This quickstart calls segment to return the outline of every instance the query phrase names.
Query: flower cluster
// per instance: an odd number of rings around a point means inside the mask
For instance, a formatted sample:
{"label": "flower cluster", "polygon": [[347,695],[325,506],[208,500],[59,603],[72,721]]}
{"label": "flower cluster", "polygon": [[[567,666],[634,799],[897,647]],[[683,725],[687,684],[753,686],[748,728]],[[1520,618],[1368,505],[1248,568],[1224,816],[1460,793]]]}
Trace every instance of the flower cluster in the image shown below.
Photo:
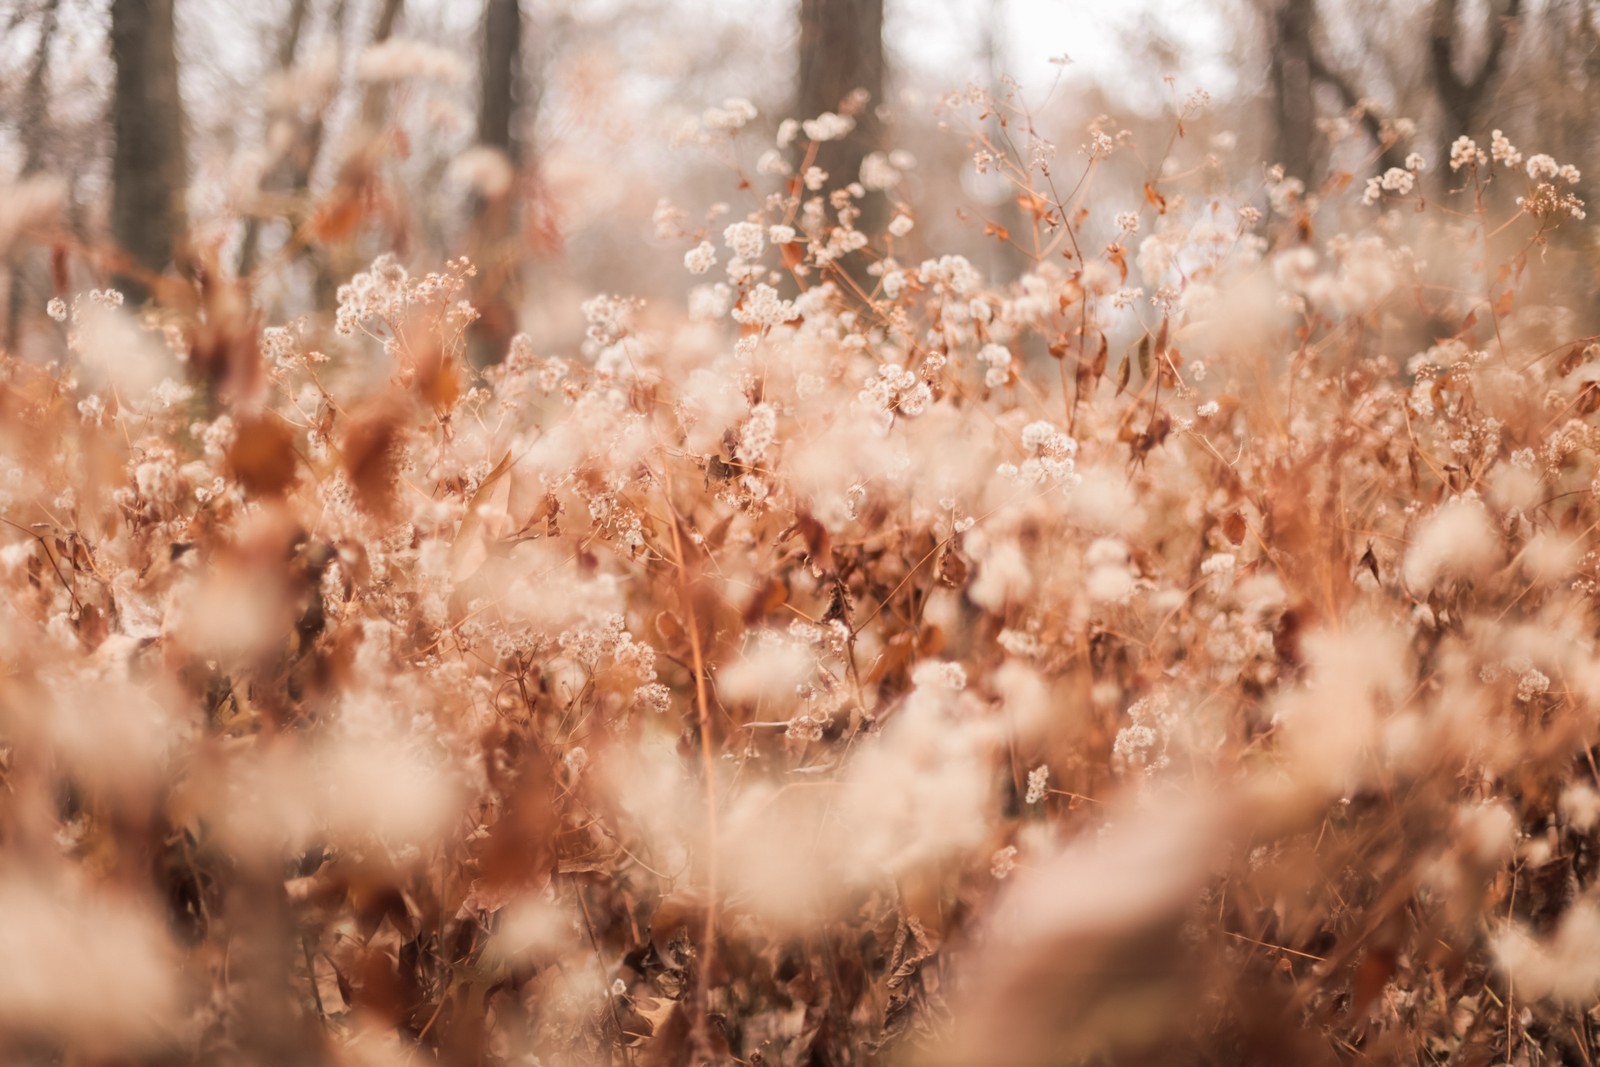
{"label": "flower cluster", "polygon": [[[571,352],[518,333],[490,369],[466,364],[471,262],[424,274],[389,252],[338,288],[335,307],[267,326],[238,282],[137,314],[106,290],[47,305],[58,361],[0,361],[5,683],[0,689],[0,1031],[40,1062],[408,1059],[495,1063],[854,1062],[865,1048],[938,1062],[1135,1062],[1155,1048],[1203,1062],[1426,1045],[1426,1060],[1575,1061],[1600,979],[1600,803],[1591,756],[1600,741],[1599,340],[1581,334],[1534,249],[1582,214],[1575,169],[1509,143],[1456,141],[1444,176],[1413,154],[1353,195],[1275,173],[1230,184],[1200,158],[1083,205],[1129,139],[1101,120],[1071,158],[1037,136],[996,144],[981,91],[950,102],[976,111],[969,157],[1015,183],[1033,259],[1002,280],[976,255],[918,249],[935,216],[899,200],[913,159],[886,151],[854,176],[758,165],[747,214],[700,227],[667,202],[653,216],[667,262],[701,278],[684,303],[609,293],[587,299]],[[860,101],[783,126],[763,150],[812,149],[856,134]],[[690,141],[732,149],[756,111],[733,99],[696,117]],[[1508,264],[1424,253],[1505,233],[1520,242]],[[396,44],[362,58],[371,80],[428,53]],[[1518,207],[1492,218],[1484,182],[1531,182]],[[1425,189],[1416,212],[1362,210]],[[1175,120],[1198,123],[1208,98],[1191,93]]]}

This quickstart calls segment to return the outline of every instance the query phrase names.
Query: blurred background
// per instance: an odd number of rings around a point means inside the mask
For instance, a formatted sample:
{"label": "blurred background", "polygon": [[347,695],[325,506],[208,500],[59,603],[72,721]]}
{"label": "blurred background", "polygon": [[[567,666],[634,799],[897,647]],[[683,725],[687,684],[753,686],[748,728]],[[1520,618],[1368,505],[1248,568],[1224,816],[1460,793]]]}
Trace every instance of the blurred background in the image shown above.
{"label": "blurred background", "polygon": [[[885,222],[889,205],[916,210],[915,249],[965,252],[1000,281],[1027,268],[1025,248],[985,238],[1020,221],[1009,182],[971,166],[975,128],[1030,126],[1029,135],[1057,145],[1065,167],[1101,113],[1159,145],[1190,94],[1203,89],[1211,102],[1183,131],[1221,158],[1230,177],[1254,181],[1273,162],[1307,183],[1362,181],[1416,151],[1439,163],[1456,135],[1503,128],[1517,143],[1593,171],[1597,144],[1588,120],[1600,98],[1600,22],[1593,0],[876,0],[480,0],[0,0],[0,345],[26,354],[52,296],[113,282],[137,303],[160,291],[160,279],[207,273],[247,279],[273,320],[330,308],[334,288],[384,250],[425,269],[462,253],[479,262],[477,359],[496,360],[517,330],[552,346],[581,335],[580,300],[599,291],[677,298],[692,281],[674,269],[688,236],[743,216],[796,160],[772,153],[780,120],[843,110],[858,119],[851,135],[824,148],[835,182],[867,178],[865,228]],[[758,111],[736,139],[706,136],[704,117],[738,97]],[[1010,103],[1000,117],[979,106],[955,115],[946,95],[976,87]],[[1118,165],[1155,169],[1160,161],[1133,156]]]}

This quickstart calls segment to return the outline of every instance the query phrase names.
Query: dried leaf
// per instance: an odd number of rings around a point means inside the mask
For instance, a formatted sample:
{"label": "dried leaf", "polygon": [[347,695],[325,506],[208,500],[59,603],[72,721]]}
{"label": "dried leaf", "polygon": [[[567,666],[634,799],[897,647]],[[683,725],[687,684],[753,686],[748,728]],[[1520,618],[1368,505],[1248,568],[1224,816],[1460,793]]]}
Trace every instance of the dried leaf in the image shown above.
{"label": "dried leaf", "polygon": [[830,570],[833,566],[831,543],[831,537],[826,527],[819,521],[807,512],[802,512],[796,514],[796,523],[806,543],[808,554],[815,563]]}
{"label": "dried leaf", "polygon": [[428,342],[412,352],[414,375],[412,387],[418,397],[432,408],[436,415],[443,416],[453,408],[461,393],[460,370],[455,361],[424,326],[409,332],[411,336],[428,337]]}
{"label": "dried leaf", "polygon": [[1109,351],[1109,342],[1105,333],[1100,330],[1099,335],[1100,340],[1096,355],[1091,365],[1091,375],[1095,380],[1104,376],[1108,367]]}
{"label": "dried leaf", "polygon": [[745,625],[755,625],[773,613],[787,601],[789,593],[787,586],[780,578],[774,576],[768,578],[762,587],[750,600],[744,615]]}
{"label": "dried leaf", "polygon": [[1223,523],[1223,532],[1228,541],[1236,546],[1243,543],[1247,530],[1247,525],[1242,513],[1235,509],[1226,518]]}
{"label": "dried leaf", "polygon": [[1556,372],[1558,377],[1566,377],[1585,362],[1585,356],[1588,346],[1582,343],[1575,343],[1567,351],[1557,365]]}
{"label": "dried leaf", "polygon": [[950,588],[961,588],[966,584],[969,573],[968,563],[950,543],[946,543],[938,555],[935,573],[940,583]]}
{"label": "dried leaf", "polygon": [[68,249],[65,244],[58,242],[52,246],[50,263],[52,284],[55,294],[60,297],[65,297],[70,290],[69,260]]}
{"label": "dried leaf", "polygon": [[636,1061],[639,1067],[688,1067],[693,1061],[694,1044],[691,1040],[691,1026],[689,1017],[681,1002],[671,1001],[664,1014],[651,1018],[653,1029],[651,1036],[639,1047]]}
{"label": "dried leaf", "polygon": [[1016,202],[1019,207],[1030,215],[1036,222],[1044,218],[1050,211],[1050,205],[1043,197],[1030,192],[1025,191],[1016,197]]}
{"label": "dried leaf", "polygon": [[308,224],[310,236],[318,242],[329,243],[341,240],[354,234],[365,215],[364,199],[359,191],[340,186],[336,188],[326,201],[320,204]]}
{"label": "dried leaf", "polygon": [[687,642],[688,635],[687,630],[677,615],[669,610],[662,610],[655,615],[654,624],[657,634],[671,646],[680,646]]}
{"label": "dried leaf", "polygon": [[[470,500],[452,546],[451,566],[453,579],[457,582],[464,581],[477,571],[488,558],[488,533],[483,512],[497,486],[512,467],[512,456],[509,450],[483,480]],[[508,481],[505,494],[506,506],[510,504],[510,486]]]}
{"label": "dried leaf", "polygon": [[341,448],[346,473],[354,489],[357,501],[363,509],[376,516],[386,518],[393,510],[398,457],[396,453],[401,437],[401,416],[394,407],[382,406],[356,419],[347,430]]}
{"label": "dried leaf", "polygon": [[1119,270],[1120,284],[1125,284],[1127,280],[1129,271],[1126,256],[1126,250],[1120,245],[1113,244],[1106,249],[1106,256]]}
{"label": "dried leaf", "polygon": [[1376,557],[1373,551],[1373,544],[1369,541],[1363,554],[1358,561],[1358,566],[1367,568],[1374,580],[1382,582]]}
{"label": "dried leaf", "polygon": [[243,419],[238,423],[233,441],[227,451],[229,470],[249,494],[257,496],[282,496],[294,482],[297,470],[297,459],[292,432],[281,420],[268,416]]}
{"label": "dried leaf", "polygon": [[1600,409],[1600,383],[1589,382],[1580,390],[1575,405],[1576,412],[1583,417],[1593,414]]}

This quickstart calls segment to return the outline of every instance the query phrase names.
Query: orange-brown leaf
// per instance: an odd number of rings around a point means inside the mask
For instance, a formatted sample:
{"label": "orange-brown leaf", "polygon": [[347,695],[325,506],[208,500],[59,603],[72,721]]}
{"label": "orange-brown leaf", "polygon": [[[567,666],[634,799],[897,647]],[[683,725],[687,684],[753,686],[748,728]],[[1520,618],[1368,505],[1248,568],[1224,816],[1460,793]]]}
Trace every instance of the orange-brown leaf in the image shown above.
{"label": "orange-brown leaf", "polygon": [[1042,197],[1030,192],[1024,192],[1017,196],[1016,201],[1019,207],[1033,217],[1035,221],[1042,219],[1050,210],[1048,202]]}
{"label": "orange-brown leaf", "polygon": [[1247,530],[1246,521],[1240,511],[1235,510],[1225,518],[1222,529],[1225,536],[1235,546],[1242,544]]}
{"label": "orange-brown leaf", "polygon": [[780,245],[780,253],[785,270],[792,271],[801,266],[805,258],[805,245],[799,240],[786,242]]}
{"label": "orange-brown leaf", "polygon": [[310,235],[316,240],[323,243],[341,240],[353,234],[361,223],[365,210],[361,197],[346,189],[336,189],[331,198],[320,205],[309,222]]}
{"label": "orange-brown leaf", "polygon": [[234,438],[227,452],[229,470],[249,494],[259,496],[281,496],[293,483],[296,475],[297,461],[292,433],[280,420],[270,417],[257,417],[240,420]]}
{"label": "orange-brown leaf", "polygon": [[1121,282],[1126,283],[1129,271],[1126,259],[1126,250],[1120,245],[1110,245],[1107,250],[1107,257],[1118,268]]}
{"label": "orange-brown leaf", "polygon": [[343,444],[344,464],[360,507],[375,515],[385,518],[392,513],[397,472],[397,447],[401,436],[398,412],[388,408],[381,408],[358,418],[346,433]]}

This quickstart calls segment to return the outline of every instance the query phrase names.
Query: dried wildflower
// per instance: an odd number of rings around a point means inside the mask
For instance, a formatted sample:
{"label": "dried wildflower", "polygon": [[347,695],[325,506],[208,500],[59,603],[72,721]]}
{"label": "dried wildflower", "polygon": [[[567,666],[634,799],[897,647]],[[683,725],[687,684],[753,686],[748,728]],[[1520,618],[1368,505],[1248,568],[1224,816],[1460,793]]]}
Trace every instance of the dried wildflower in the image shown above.
{"label": "dried wildflower", "polygon": [[788,721],[785,731],[785,736],[792,740],[807,742],[819,742],[823,739],[827,721],[808,714],[802,714]]}
{"label": "dried wildflower", "polygon": [[684,235],[688,222],[687,213],[673,204],[669,199],[661,198],[657,203],[652,214],[652,219],[656,238],[663,241],[675,239]]}
{"label": "dried wildflower", "polygon": [[359,56],[356,72],[359,79],[369,82],[389,82],[417,78],[449,84],[456,84],[466,81],[469,73],[466,64],[452,52],[418,41],[395,37],[369,47]]}
{"label": "dried wildflower", "polygon": [[53,885],[16,870],[0,886],[0,902],[9,918],[0,934],[0,985],[5,994],[0,1009],[0,1023],[9,1033],[37,1040],[64,1041],[111,1055],[137,1048],[154,1050],[161,1045],[165,1031],[176,1023],[179,1009],[178,970],[162,920],[132,899],[94,892],[70,883]]}
{"label": "dried wildflower", "polygon": [[1482,573],[1498,555],[1498,539],[1481,506],[1476,500],[1459,498],[1443,505],[1419,527],[1406,554],[1403,575],[1408,586],[1419,593],[1424,593],[1446,577],[1470,577]]}
{"label": "dried wildflower", "polygon": [[1203,560],[1200,569],[1201,573],[1213,579],[1214,587],[1223,588],[1231,583],[1236,567],[1236,556],[1231,553],[1216,553]]}
{"label": "dried wildflower", "polygon": [[763,229],[759,223],[751,222],[733,223],[724,230],[723,239],[726,246],[739,258],[748,262],[752,262],[760,258],[764,247]]}
{"label": "dried wildflower", "polygon": [[1590,1002],[1600,989],[1600,968],[1596,962],[1600,957],[1600,905],[1586,898],[1575,903],[1565,911],[1553,935],[1543,939],[1536,938],[1519,925],[1509,925],[1494,936],[1492,948],[1497,963],[1525,998],[1547,998],[1574,1005]]}
{"label": "dried wildflower", "polygon": [[926,285],[931,284],[947,290],[954,295],[963,295],[972,291],[981,283],[981,276],[966,258],[958,255],[948,255],[935,260],[924,261],[918,269],[918,279]]}
{"label": "dried wildflower", "polygon": [[988,368],[985,373],[984,384],[992,389],[1003,386],[1009,381],[1012,356],[1009,350],[1003,346],[991,343],[985,346],[978,354],[977,358],[980,363],[986,364]]}
{"label": "dried wildflower", "polygon": [[[382,254],[314,315],[241,333],[237,352],[265,372],[248,399],[214,389],[197,363],[214,315],[176,297],[132,314],[107,290],[52,303],[63,332],[20,318],[29,353],[6,366],[0,457],[0,576],[11,700],[0,701],[6,907],[32,921],[0,933],[1,1029],[59,1059],[299,1056],[256,1047],[284,1005],[352,1042],[408,1013],[381,1050],[401,1060],[435,1038],[500,1059],[602,1060],[631,1034],[643,1063],[707,1042],[734,1058],[841,1055],[909,1030],[961,1065],[997,1048],[1035,1062],[1137,1060],[1155,1046],[1226,1061],[1240,1032],[1268,1047],[1373,1042],[1449,1057],[1453,1033],[1532,1062],[1571,1058],[1562,1033],[1596,989],[1586,843],[1600,812],[1583,754],[1600,690],[1591,616],[1600,600],[1597,359],[1536,255],[1498,264],[1496,248],[1540,248],[1581,212],[1576,169],[1494,138],[1451,154],[1474,175],[1417,198],[1420,156],[1372,178],[1369,195],[1415,201],[1354,234],[1335,229],[1362,192],[1271,172],[1264,193],[1223,173],[1235,137],[1182,131],[1156,174],[1101,165],[1134,138],[1103,117],[1073,160],[1036,136],[1018,95],[955,93],[940,121],[969,122],[968,157],[1014,194],[1044,253],[1015,279],[938,248],[916,264],[892,257],[930,209],[902,151],[869,152],[857,173],[788,173],[823,140],[854,132],[840,114],[784,123],[739,194],[696,215],[656,204],[661,260],[700,276],[683,305],[605,293],[582,303],[584,335],[566,348],[540,308],[527,335],[463,259],[430,273]],[[737,165],[756,109],[733,98],[688,119],[683,138]],[[827,1027],[801,1026],[789,974],[826,974],[825,956],[859,979],[831,989]],[[397,152],[356,198],[402,231],[408,162]],[[1361,104],[1319,128],[1402,144],[1409,125]],[[479,975],[512,974],[517,1013],[450,999]],[[492,199],[504,161],[469,150],[450,171]],[[263,308],[295,304],[298,268],[258,271]],[[1455,944],[1458,959],[1410,950],[1401,917]],[[168,951],[177,932],[193,960],[234,960],[215,984]],[[1114,245],[1078,250],[1083,219],[1114,223]],[[1259,991],[1277,986],[1302,1010],[1258,1018]],[[469,332],[505,349],[497,366],[469,367]],[[1485,260],[1433,253],[1492,232]],[[1308,965],[1356,936],[1365,952],[1335,966]],[[883,189],[895,190],[885,231],[863,221]],[[952,1034],[939,1029],[940,995],[964,999]],[[1057,805],[1053,775],[1094,793]],[[355,246],[391,231],[363,223]]]}
{"label": "dried wildflower", "polygon": [[914,668],[912,674],[913,683],[918,686],[933,687],[957,691],[965,690],[967,683],[967,675],[960,663],[945,661],[923,661]]}
{"label": "dried wildflower", "polygon": [[1549,677],[1537,669],[1530,667],[1519,676],[1516,694],[1517,701],[1527,703],[1548,692],[1551,683]]}
{"label": "dried wildflower", "polygon": [[1028,773],[1025,802],[1030,805],[1036,804],[1043,800],[1047,792],[1049,773],[1048,766],[1042,764]]}
{"label": "dried wildflower", "polygon": [[749,100],[742,98],[729,98],[719,107],[711,108],[702,113],[700,121],[707,129],[721,133],[731,133],[740,129],[758,116],[758,111]]}
{"label": "dried wildflower", "polygon": [[1091,160],[1098,160],[1108,156],[1115,150],[1115,143],[1109,135],[1102,131],[1093,131],[1089,142],[1079,147],[1080,151]]}
{"label": "dried wildflower", "polygon": [[703,274],[710,270],[717,262],[715,248],[709,241],[703,241],[684,255],[684,267],[692,274]]}
{"label": "dried wildflower", "polygon": [[468,148],[451,161],[448,171],[449,178],[468,187],[480,196],[491,198],[504,197],[511,189],[516,179],[516,170],[503,150],[491,146],[477,145]]}
{"label": "dried wildflower", "polygon": [[1546,180],[1556,177],[1560,169],[1559,165],[1550,155],[1539,153],[1528,158],[1525,169],[1528,177],[1536,181]]}
{"label": "dried wildflower", "polygon": [[815,118],[806,120],[800,124],[804,134],[810,141],[819,142],[838,140],[848,135],[855,127],[855,119],[830,112],[825,112]]}
{"label": "dried wildflower", "polygon": [[1392,192],[1401,195],[1407,195],[1413,190],[1415,183],[1414,174],[1409,170],[1396,167],[1391,167],[1382,176],[1369,179],[1362,201],[1368,204],[1376,203],[1384,192]]}
{"label": "dried wildflower", "polygon": [[1450,166],[1452,171],[1458,171],[1464,167],[1474,167],[1486,159],[1480,148],[1470,137],[1462,136],[1452,143],[1450,153]]}
{"label": "dried wildflower", "polygon": [[1523,157],[1503,134],[1501,130],[1494,129],[1491,136],[1491,157],[1494,162],[1510,167],[1514,167],[1521,163]]}
{"label": "dried wildflower", "polygon": [[903,178],[902,168],[896,165],[894,157],[881,151],[875,151],[867,154],[863,159],[859,172],[860,182],[864,191],[884,191],[892,189],[899,185]]}
{"label": "dried wildflower", "polygon": [[1560,810],[1569,823],[1580,832],[1587,833],[1600,823],[1600,793],[1586,783],[1579,782],[1568,786],[1562,793],[1559,800]]}
{"label": "dried wildflower", "polygon": [[770,404],[762,403],[754,407],[741,432],[738,450],[740,458],[750,464],[760,463],[766,456],[776,438],[776,411]]}
{"label": "dried wildflower", "polygon": [[740,306],[735,307],[732,312],[734,319],[742,324],[765,327],[777,326],[791,321],[799,315],[793,301],[781,299],[775,289],[763,283],[757,285],[748,295]]}
{"label": "dried wildflower", "polygon": [[1007,846],[995,852],[991,859],[990,867],[992,876],[999,881],[1006,878],[1016,869],[1018,851],[1015,846]]}

